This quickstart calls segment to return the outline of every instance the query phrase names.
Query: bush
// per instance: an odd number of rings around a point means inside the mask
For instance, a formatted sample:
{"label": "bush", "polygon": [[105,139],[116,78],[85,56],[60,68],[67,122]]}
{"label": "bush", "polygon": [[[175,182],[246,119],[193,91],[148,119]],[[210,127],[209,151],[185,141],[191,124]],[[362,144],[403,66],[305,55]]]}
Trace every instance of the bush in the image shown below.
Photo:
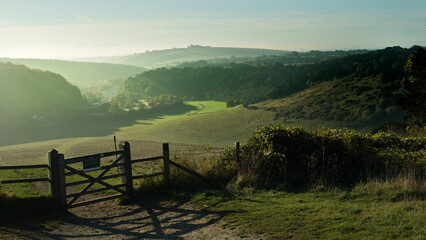
{"label": "bush", "polygon": [[335,130],[324,128],[317,131],[306,131],[299,127],[287,128],[277,125],[259,128],[252,137],[248,139],[241,149],[240,163],[238,163],[238,179],[239,183],[256,187],[275,186],[280,185],[291,186],[314,185],[318,184],[329,185],[350,185],[373,178],[393,178],[403,174],[419,181],[423,181],[426,167],[425,137],[413,138],[401,138],[395,135],[380,132],[373,135],[361,134],[351,130]]}
{"label": "bush", "polygon": [[407,133],[407,129],[408,125],[404,123],[400,122],[387,122],[374,129],[373,128],[372,134],[377,134],[375,133],[383,132],[391,134],[395,134],[402,137],[406,137],[408,135]]}

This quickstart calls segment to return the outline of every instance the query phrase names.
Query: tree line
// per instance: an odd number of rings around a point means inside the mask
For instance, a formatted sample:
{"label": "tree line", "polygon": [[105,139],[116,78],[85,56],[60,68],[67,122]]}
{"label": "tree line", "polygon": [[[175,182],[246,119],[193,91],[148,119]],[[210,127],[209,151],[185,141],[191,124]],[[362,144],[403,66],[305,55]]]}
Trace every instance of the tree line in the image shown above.
{"label": "tree line", "polygon": [[[363,54],[356,54],[346,57],[312,64],[292,65],[277,63],[271,63],[258,65],[240,64],[233,64],[226,66],[210,66],[194,68],[162,68],[145,72],[127,79],[123,88],[119,93],[126,96],[130,102],[140,98],[151,97],[166,94],[194,100],[211,100],[228,101],[237,99],[239,103],[250,104],[265,100],[285,97],[323,82],[351,76],[355,78],[363,78],[371,76],[379,76],[383,84],[399,82],[407,76],[404,66],[409,56],[414,52],[415,48],[406,49],[398,47],[392,47],[381,50],[373,51]],[[401,86],[397,86],[388,89],[391,93]]]}

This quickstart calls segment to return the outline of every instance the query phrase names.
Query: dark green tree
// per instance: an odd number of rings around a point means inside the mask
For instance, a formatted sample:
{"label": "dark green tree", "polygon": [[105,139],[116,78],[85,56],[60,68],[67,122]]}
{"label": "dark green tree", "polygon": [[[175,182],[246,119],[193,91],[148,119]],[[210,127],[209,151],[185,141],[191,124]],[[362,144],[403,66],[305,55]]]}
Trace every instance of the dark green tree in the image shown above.
{"label": "dark green tree", "polygon": [[415,124],[419,125],[424,126],[426,122],[426,51],[423,47],[418,47],[414,53],[409,56],[405,69],[409,72],[411,76],[403,80],[402,86],[403,90],[403,95],[398,102],[401,107],[406,114],[406,119]]}

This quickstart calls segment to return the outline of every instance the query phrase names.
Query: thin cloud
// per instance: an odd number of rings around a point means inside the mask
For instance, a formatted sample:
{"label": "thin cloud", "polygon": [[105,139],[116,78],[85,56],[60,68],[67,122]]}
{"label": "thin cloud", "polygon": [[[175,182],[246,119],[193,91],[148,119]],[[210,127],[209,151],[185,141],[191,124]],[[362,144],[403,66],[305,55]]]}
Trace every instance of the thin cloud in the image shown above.
{"label": "thin cloud", "polygon": [[84,21],[91,22],[94,20],[92,18],[84,16],[80,16],[76,18],[80,21]]}
{"label": "thin cloud", "polygon": [[2,26],[7,25],[12,25],[16,23],[12,21],[3,20],[0,20],[0,25],[4,25]]}

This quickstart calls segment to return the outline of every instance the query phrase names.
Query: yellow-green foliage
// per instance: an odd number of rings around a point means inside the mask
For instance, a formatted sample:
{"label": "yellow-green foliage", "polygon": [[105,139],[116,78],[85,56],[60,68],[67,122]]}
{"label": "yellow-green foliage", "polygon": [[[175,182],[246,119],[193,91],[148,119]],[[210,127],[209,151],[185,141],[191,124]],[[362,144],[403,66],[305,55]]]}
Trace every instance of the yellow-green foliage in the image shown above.
{"label": "yellow-green foliage", "polygon": [[[280,184],[289,185],[322,184],[342,185],[355,183],[373,178],[389,178],[396,177],[402,174],[408,175],[420,181],[424,178],[426,166],[426,153],[425,149],[426,137],[408,138],[401,138],[395,135],[387,134],[382,132],[372,135],[358,133],[352,130],[336,130],[324,128],[316,131],[306,131],[299,127],[285,128],[281,125],[272,125],[268,127],[262,127],[242,146],[241,161],[239,168],[239,180],[243,182],[250,182],[254,184]],[[225,154],[225,159],[233,156]]]}

